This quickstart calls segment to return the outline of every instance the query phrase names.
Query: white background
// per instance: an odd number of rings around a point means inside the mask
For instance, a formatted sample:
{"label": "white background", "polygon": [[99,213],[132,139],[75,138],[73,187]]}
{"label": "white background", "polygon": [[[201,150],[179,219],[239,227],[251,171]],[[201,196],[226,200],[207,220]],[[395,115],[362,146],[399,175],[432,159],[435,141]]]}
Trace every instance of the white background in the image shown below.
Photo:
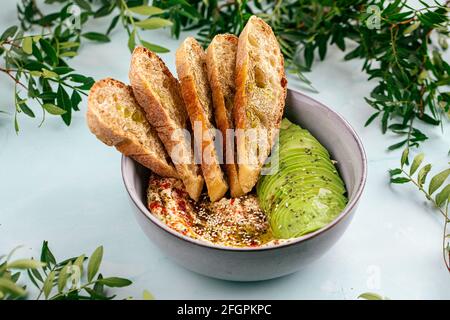
{"label": "white background", "polygon": [[[368,95],[376,82],[367,82],[367,76],[361,71],[362,61],[343,62],[343,53],[332,47],[325,62],[316,62],[312,73],[307,75],[319,92],[308,94],[340,113],[351,123],[363,140],[369,160],[369,173],[367,185],[358,210],[351,225],[338,243],[322,258],[300,272],[280,279],[255,283],[236,283],[216,280],[195,274],[171,262],[148,240],[134,220],[120,175],[120,153],[102,144],[88,131],[85,121],[86,101],[81,104],[81,111],[74,114],[71,127],[66,127],[58,117],[48,117],[43,126],[38,128],[39,119],[31,120],[24,116],[20,117],[21,134],[15,135],[12,116],[0,116],[0,253],[6,253],[18,245],[24,245],[17,256],[38,256],[42,240],[48,240],[55,255],[61,259],[83,253],[90,254],[99,245],[105,245],[105,254],[102,269],[104,275],[130,277],[134,285],[119,291],[119,297],[141,297],[143,289],[148,289],[158,299],[235,298],[258,299],[354,299],[362,292],[371,291],[396,299],[437,298],[450,298],[450,275],[445,268],[442,258],[443,220],[426,202],[421,194],[408,185],[389,186],[387,170],[398,166],[399,152],[386,152],[387,146],[399,140],[393,134],[381,135],[378,121],[366,129],[363,124],[373,111],[362,99]],[[97,44],[84,41],[79,56],[70,62],[79,73],[90,75],[97,79],[111,76],[126,83],[130,56],[125,32],[119,27],[112,34],[112,43]],[[430,139],[423,147],[427,160],[437,164],[433,172],[444,168],[449,160],[448,156],[450,137],[448,123],[445,130],[425,128]],[[161,56],[174,73],[174,52],[180,41],[170,38],[168,30],[142,32],[144,39],[170,48],[171,52]],[[13,99],[12,81],[4,75],[0,75],[0,108],[12,111]],[[15,0],[3,1],[0,13],[0,26],[2,31],[16,22]],[[106,30],[110,18],[93,21],[86,27],[90,30]],[[289,77],[289,88],[307,92],[295,78]]]}

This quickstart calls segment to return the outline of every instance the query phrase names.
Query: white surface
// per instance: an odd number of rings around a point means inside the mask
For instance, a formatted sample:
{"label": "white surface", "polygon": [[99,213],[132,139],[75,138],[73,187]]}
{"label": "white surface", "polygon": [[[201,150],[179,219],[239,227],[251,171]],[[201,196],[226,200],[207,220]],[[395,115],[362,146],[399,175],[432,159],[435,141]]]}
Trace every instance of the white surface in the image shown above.
{"label": "white surface", "polygon": [[[375,83],[368,83],[359,61],[344,62],[342,53],[332,48],[325,62],[316,62],[313,73],[307,74],[320,93],[310,95],[342,114],[354,127],[363,140],[369,160],[369,175],[366,189],[354,219],[344,236],[325,256],[301,272],[280,279],[256,283],[234,283],[211,279],[190,272],[171,262],[146,238],[133,218],[120,175],[120,154],[97,141],[86,127],[84,116],[86,108],[85,101],[81,105],[81,112],[75,112],[71,127],[66,127],[58,117],[48,117],[42,128],[37,128],[38,121],[20,117],[21,133],[15,136],[11,117],[0,115],[0,253],[5,253],[20,244],[25,246],[19,253],[23,256],[38,255],[42,240],[49,240],[52,250],[60,259],[83,253],[89,254],[101,243],[105,248],[105,260],[102,271],[105,275],[129,276],[135,284],[120,291],[119,296],[141,297],[143,289],[149,289],[158,299],[235,298],[258,299],[354,299],[362,292],[373,291],[394,298],[450,298],[450,276],[442,262],[442,221],[436,212],[426,204],[421,194],[409,186],[389,186],[387,170],[398,165],[399,152],[387,153],[386,148],[395,136],[381,136],[378,122],[366,129],[362,126],[372,111],[363,100]],[[84,43],[80,55],[71,62],[78,71],[98,79],[109,76],[126,82],[130,55],[127,48],[125,32],[118,28],[112,35],[113,42],[105,44]],[[423,147],[429,161],[445,166],[450,138],[448,125],[444,134],[438,128],[429,134],[430,140]],[[174,73],[174,51],[180,41],[169,38],[169,31],[141,32],[146,40],[168,46],[172,52],[161,56]],[[4,2],[0,14],[1,30],[16,22],[15,1]],[[0,102],[1,107],[12,105],[12,83],[3,74],[0,78],[1,93]],[[108,20],[100,20],[89,25],[91,29],[106,30]],[[295,79],[290,78],[289,87],[304,91]]]}

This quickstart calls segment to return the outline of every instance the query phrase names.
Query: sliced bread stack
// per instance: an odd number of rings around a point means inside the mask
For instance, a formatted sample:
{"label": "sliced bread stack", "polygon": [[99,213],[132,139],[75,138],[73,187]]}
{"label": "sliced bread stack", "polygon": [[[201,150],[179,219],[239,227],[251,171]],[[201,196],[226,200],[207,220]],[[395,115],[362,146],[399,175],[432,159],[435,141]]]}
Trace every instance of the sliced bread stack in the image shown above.
{"label": "sliced bread stack", "polygon": [[[232,197],[239,197],[251,191],[256,183],[262,167],[272,148],[283,113],[287,82],[285,78],[283,58],[277,41],[271,29],[262,19],[252,15],[239,38],[229,34],[217,35],[210,44],[206,52],[194,38],[188,37],[176,51],[176,65],[179,81],[175,78],[157,55],[141,46],[133,51],[129,75],[131,88],[120,82],[110,79],[101,80],[94,85],[89,95],[87,119],[89,128],[103,142],[130,156],[159,175],[180,178],[191,198],[198,201],[205,182],[210,201],[217,201],[226,195],[228,188]],[[255,140],[244,133],[250,130],[265,132]]]}

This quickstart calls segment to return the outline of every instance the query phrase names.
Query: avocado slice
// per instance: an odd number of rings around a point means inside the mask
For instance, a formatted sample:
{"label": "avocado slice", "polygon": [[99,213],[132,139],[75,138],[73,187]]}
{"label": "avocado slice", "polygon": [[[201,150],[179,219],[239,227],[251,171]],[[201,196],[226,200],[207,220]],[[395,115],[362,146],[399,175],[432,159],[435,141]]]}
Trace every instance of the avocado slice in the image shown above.
{"label": "avocado slice", "polygon": [[[329,185],[319,185],[316,183],[311,185],[304,184],[297,186],[287,186],[279,190],[271,196],[271,201],[267,203],[265,207],[261,209],[271,211],[276,207],[285,205],[290,202],[296,199],[301,199],[307,201],[311,201],[317,198],[324,203],[329,203],[330,201],[334,201],[340,204],[345,208],[346,202],[346,197],[341,193],[329,188]],[[293,192],[295,190],[299,190],[301,191]]]}
{"label": "avocado slice", "polygon": [[304,192],[305,187],[314,188],[314,186],[330,189],[339,194],[343,194],[346,192],[345,187],[341,181],[336,179],[336,176],[327,171],[323,171],[317,168],[315,171],[300,172],[303,174],[298,174],[298,172],[292,171],[285,172],[281,170],[281,174],[273,177],[264,184],[258,185],[257,190],[260,194],[264,194],[265,198],[260,201],[262,207],[264,210],[267,200],[272,200],[280,191],[287,190],[295,195],[299,192]]}
{"label": "avocado slice", "polygon": [[345,186],[334,164],[331,160],[329,152],[306,130],[283,118],[279,135],[279,144],[273,149],[278,155],[279,166],[277,172],[271,175],[261,176],[257,185],[257,193],[261,207],[266,212],[274,237],[281,239],[298,237],[322,228],[331,222],[343,209],[347,203],[346,191]]}
{"label": "avocado slice", "polygon": [[296,198],[279,204],[276,210],[269,220],[275,237],[282,238],[292,238],[301,236],[321,228],[331,222],[334,217],[329,213],[340,209],[341,203],[333,200],[327,201],[318,198],[306,199]]}

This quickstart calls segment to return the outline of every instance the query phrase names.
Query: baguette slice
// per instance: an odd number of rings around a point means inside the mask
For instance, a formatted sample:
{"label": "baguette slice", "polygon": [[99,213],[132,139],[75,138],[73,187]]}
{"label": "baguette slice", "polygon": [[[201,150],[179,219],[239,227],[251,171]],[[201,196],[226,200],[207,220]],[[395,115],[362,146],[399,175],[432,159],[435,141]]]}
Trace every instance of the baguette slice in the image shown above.
{"label": "baguette slice", "polygon": [[236,93],[233,114],[235,126],[238,132],[242,129],[248,134],[250,128],[259,133],[257,139],[246,136],[241,139],[238,134],[236,139],[239,177],[239,181],[244,192],[249,192],[257,182],[262,166],[269,155],[281,123],[285,102],[287,86],[284,68],[284,60],[280,50],[278,42],[271,28],[260,18],[252,15],[239,37],[236,61]]}
{"label": "baguette slice", "polygon": [[106,78],[95,83],[90,91],[88,99],[87,122],[90,131],[97,136],[97,138],[107,145],[116,147],[116,149],[125,155],[131,157],[143,165],[159,175],[169,177],[179,177],[169,158],[156,132],[149,124],[145,118],[142,110],[136,101],[133,95],[132,89],[123,83],[110,78]]}
{"label": "baguette slice", "polygon": [[212,93],[215,117],[216,123],[224,138],[223,151],[226,160],[225,165],[231,197],[241,197],[244,193],[238,181],[238,170],[236,162],[234,142],[234,135],[228,136],[234,127],[232,115],[235,93],[235,74],[236,56],[238,41],[238,37],[230,34],[219,34],[214,37],[207,49],[206,61],[209,81]]}
{"label": "baguette slice", "polygon": [[201,165],[202,171],[207,187],[209,197],[211,201],[216,201],[222,198],[226,193],[228,186],[225,180],[214,144],[214,134],[210,131],[214,130],[213,122],[214,123],[210,88],[209,86],[206,67],[206,55],[202,48],[194,38],[189,37],[181,44],[176,53],[176,65],[177,71],[180,81],[182,96],[184,100],[194,133],[194,139],[196,139],[196,145],[201,145]]}
{"label": "baguette slice", "polygon": [[132,54],[129,76],[135,97],[144,110],[148,120],[156,130],[166,149],[171,157],[180,178],[183,182],[190,197],[196,201],[198,200],[202,191],[204,182],[203,178],[200,173],[200,168],[195,164],[190,139],[187,139],[183,132],[189,133],[190,126],[184,103],[181,96],[179,82],[173,76],[164,63],[158,56],[149,50],[143,47],[137,47]]}

